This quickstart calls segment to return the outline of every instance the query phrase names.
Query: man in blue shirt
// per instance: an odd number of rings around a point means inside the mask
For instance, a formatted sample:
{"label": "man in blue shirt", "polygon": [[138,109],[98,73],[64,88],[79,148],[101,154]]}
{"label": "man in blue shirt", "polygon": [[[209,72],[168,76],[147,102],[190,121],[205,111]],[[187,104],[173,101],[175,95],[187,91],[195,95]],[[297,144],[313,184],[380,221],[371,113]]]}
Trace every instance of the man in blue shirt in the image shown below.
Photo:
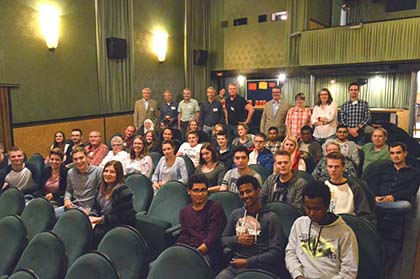
{"label": "man in blue shirt", "polygon": [[199,124],[203,132],[204,132],[211,136],[214,128],[215,124],[220,123],[224,123],[225,121],[224,116],[224,112],[222,106],[220,102],[215,100],[215,88],[211,86],[207,88],[207,97],[208,97],[207,101],[203,102],[201,106]]}
{"label": "man in blue shirt", "polygon": [[172,96],[170,90],[165,90],[163,95],[164,99],[164,101],[160,106],[160,118],[159,116],[160,121],[167,120],[169,121],[169,127],[172,128],[177,128],[178,108],[178,104],[176,101],[172,101]]}

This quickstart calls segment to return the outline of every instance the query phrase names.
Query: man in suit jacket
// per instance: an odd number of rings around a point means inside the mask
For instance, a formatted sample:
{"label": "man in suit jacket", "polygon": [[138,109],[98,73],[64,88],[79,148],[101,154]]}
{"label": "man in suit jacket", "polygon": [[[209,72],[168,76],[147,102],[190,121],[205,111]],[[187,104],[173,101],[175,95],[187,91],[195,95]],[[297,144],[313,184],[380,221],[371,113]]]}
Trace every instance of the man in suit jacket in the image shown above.
{"label": "man in suit jacket", "polygon": [[149,88],[145,88],[143,89],[142,90],[142,94],[143,98],[138,100],[135,102],[134,113],[134,124],[137,129],[138,129],[143,126],[143,124],[144,120],[149,119],[150,119],[156,124],[159,116],[158,111],[157,103],[155,100],[151,99],[151,89]]}
{"label": "man in suit jacket", "polygon": [[279,132],[279,137],[282,138],[285,136],[285,121],[288,109],[291,107],[285,100],[281,101],[281,89],[278,85],[272,88],[272,95],[273,99],[271,101],[267,102],[264,108],[261,119],[260,127],[260,131],[268,135],[268,131],[270,127],[277,127]]}

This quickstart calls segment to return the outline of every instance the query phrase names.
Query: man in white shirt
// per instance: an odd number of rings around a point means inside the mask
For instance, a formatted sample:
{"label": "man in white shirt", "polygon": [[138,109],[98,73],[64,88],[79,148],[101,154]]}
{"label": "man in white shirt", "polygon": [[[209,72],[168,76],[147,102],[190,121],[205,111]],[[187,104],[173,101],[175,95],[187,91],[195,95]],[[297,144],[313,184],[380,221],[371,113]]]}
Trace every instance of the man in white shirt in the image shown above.
{"label": "man in white shirt", "polygon": [[192,161],[194,164],[194,168],[198,167],[200,158],[200,152],[202,144],[198,144],[199,138],[198,133],[195,131],[191,131],[187,133],[187,142],[184,142],[180,147],[176,155],[179,156],[181,155],[185,155],[189,157]]}

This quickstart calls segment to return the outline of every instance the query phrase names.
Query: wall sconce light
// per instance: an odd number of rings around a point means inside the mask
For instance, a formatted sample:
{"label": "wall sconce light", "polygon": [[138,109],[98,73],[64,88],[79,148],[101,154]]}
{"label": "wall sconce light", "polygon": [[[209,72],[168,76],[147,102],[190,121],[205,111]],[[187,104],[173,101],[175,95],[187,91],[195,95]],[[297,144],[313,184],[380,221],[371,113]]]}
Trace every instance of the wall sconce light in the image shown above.
{"label": "wall sconce light", "polygon": [[157,56],[159,63],[163,63],[165,61],[166,57],[167,49],[168,35],[166,32],[162,31],[155,31],[154,34],[154,38],[153,49]]}
{"label": "wall sconce light", "polygon": [[41,31],[46,41],[47,46],[49,50],[53,50],[58,47],[59,30],[59,11],[55,8],[49,5],[45,5],[40,7],[40,21]]}

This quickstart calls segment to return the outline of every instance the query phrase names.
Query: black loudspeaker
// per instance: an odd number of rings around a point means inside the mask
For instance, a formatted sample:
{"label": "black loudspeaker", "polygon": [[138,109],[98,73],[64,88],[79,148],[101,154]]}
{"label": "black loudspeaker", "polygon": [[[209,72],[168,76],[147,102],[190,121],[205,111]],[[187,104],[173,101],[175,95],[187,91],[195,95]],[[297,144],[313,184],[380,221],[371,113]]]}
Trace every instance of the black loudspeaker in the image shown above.
{"label": "black loudspeaker", "polygon": [[108,58],[113,59],[125,59],[127,56],[127,41],[126,39],[118,38],[111,37],[106,39],[107,47],[107,54]]}
{"label": "black loudspeaker", "polygon": [[194,65],[205,65],[207,60],[208,54],[209,53],[205,50],[193,50],[193,59]]}

